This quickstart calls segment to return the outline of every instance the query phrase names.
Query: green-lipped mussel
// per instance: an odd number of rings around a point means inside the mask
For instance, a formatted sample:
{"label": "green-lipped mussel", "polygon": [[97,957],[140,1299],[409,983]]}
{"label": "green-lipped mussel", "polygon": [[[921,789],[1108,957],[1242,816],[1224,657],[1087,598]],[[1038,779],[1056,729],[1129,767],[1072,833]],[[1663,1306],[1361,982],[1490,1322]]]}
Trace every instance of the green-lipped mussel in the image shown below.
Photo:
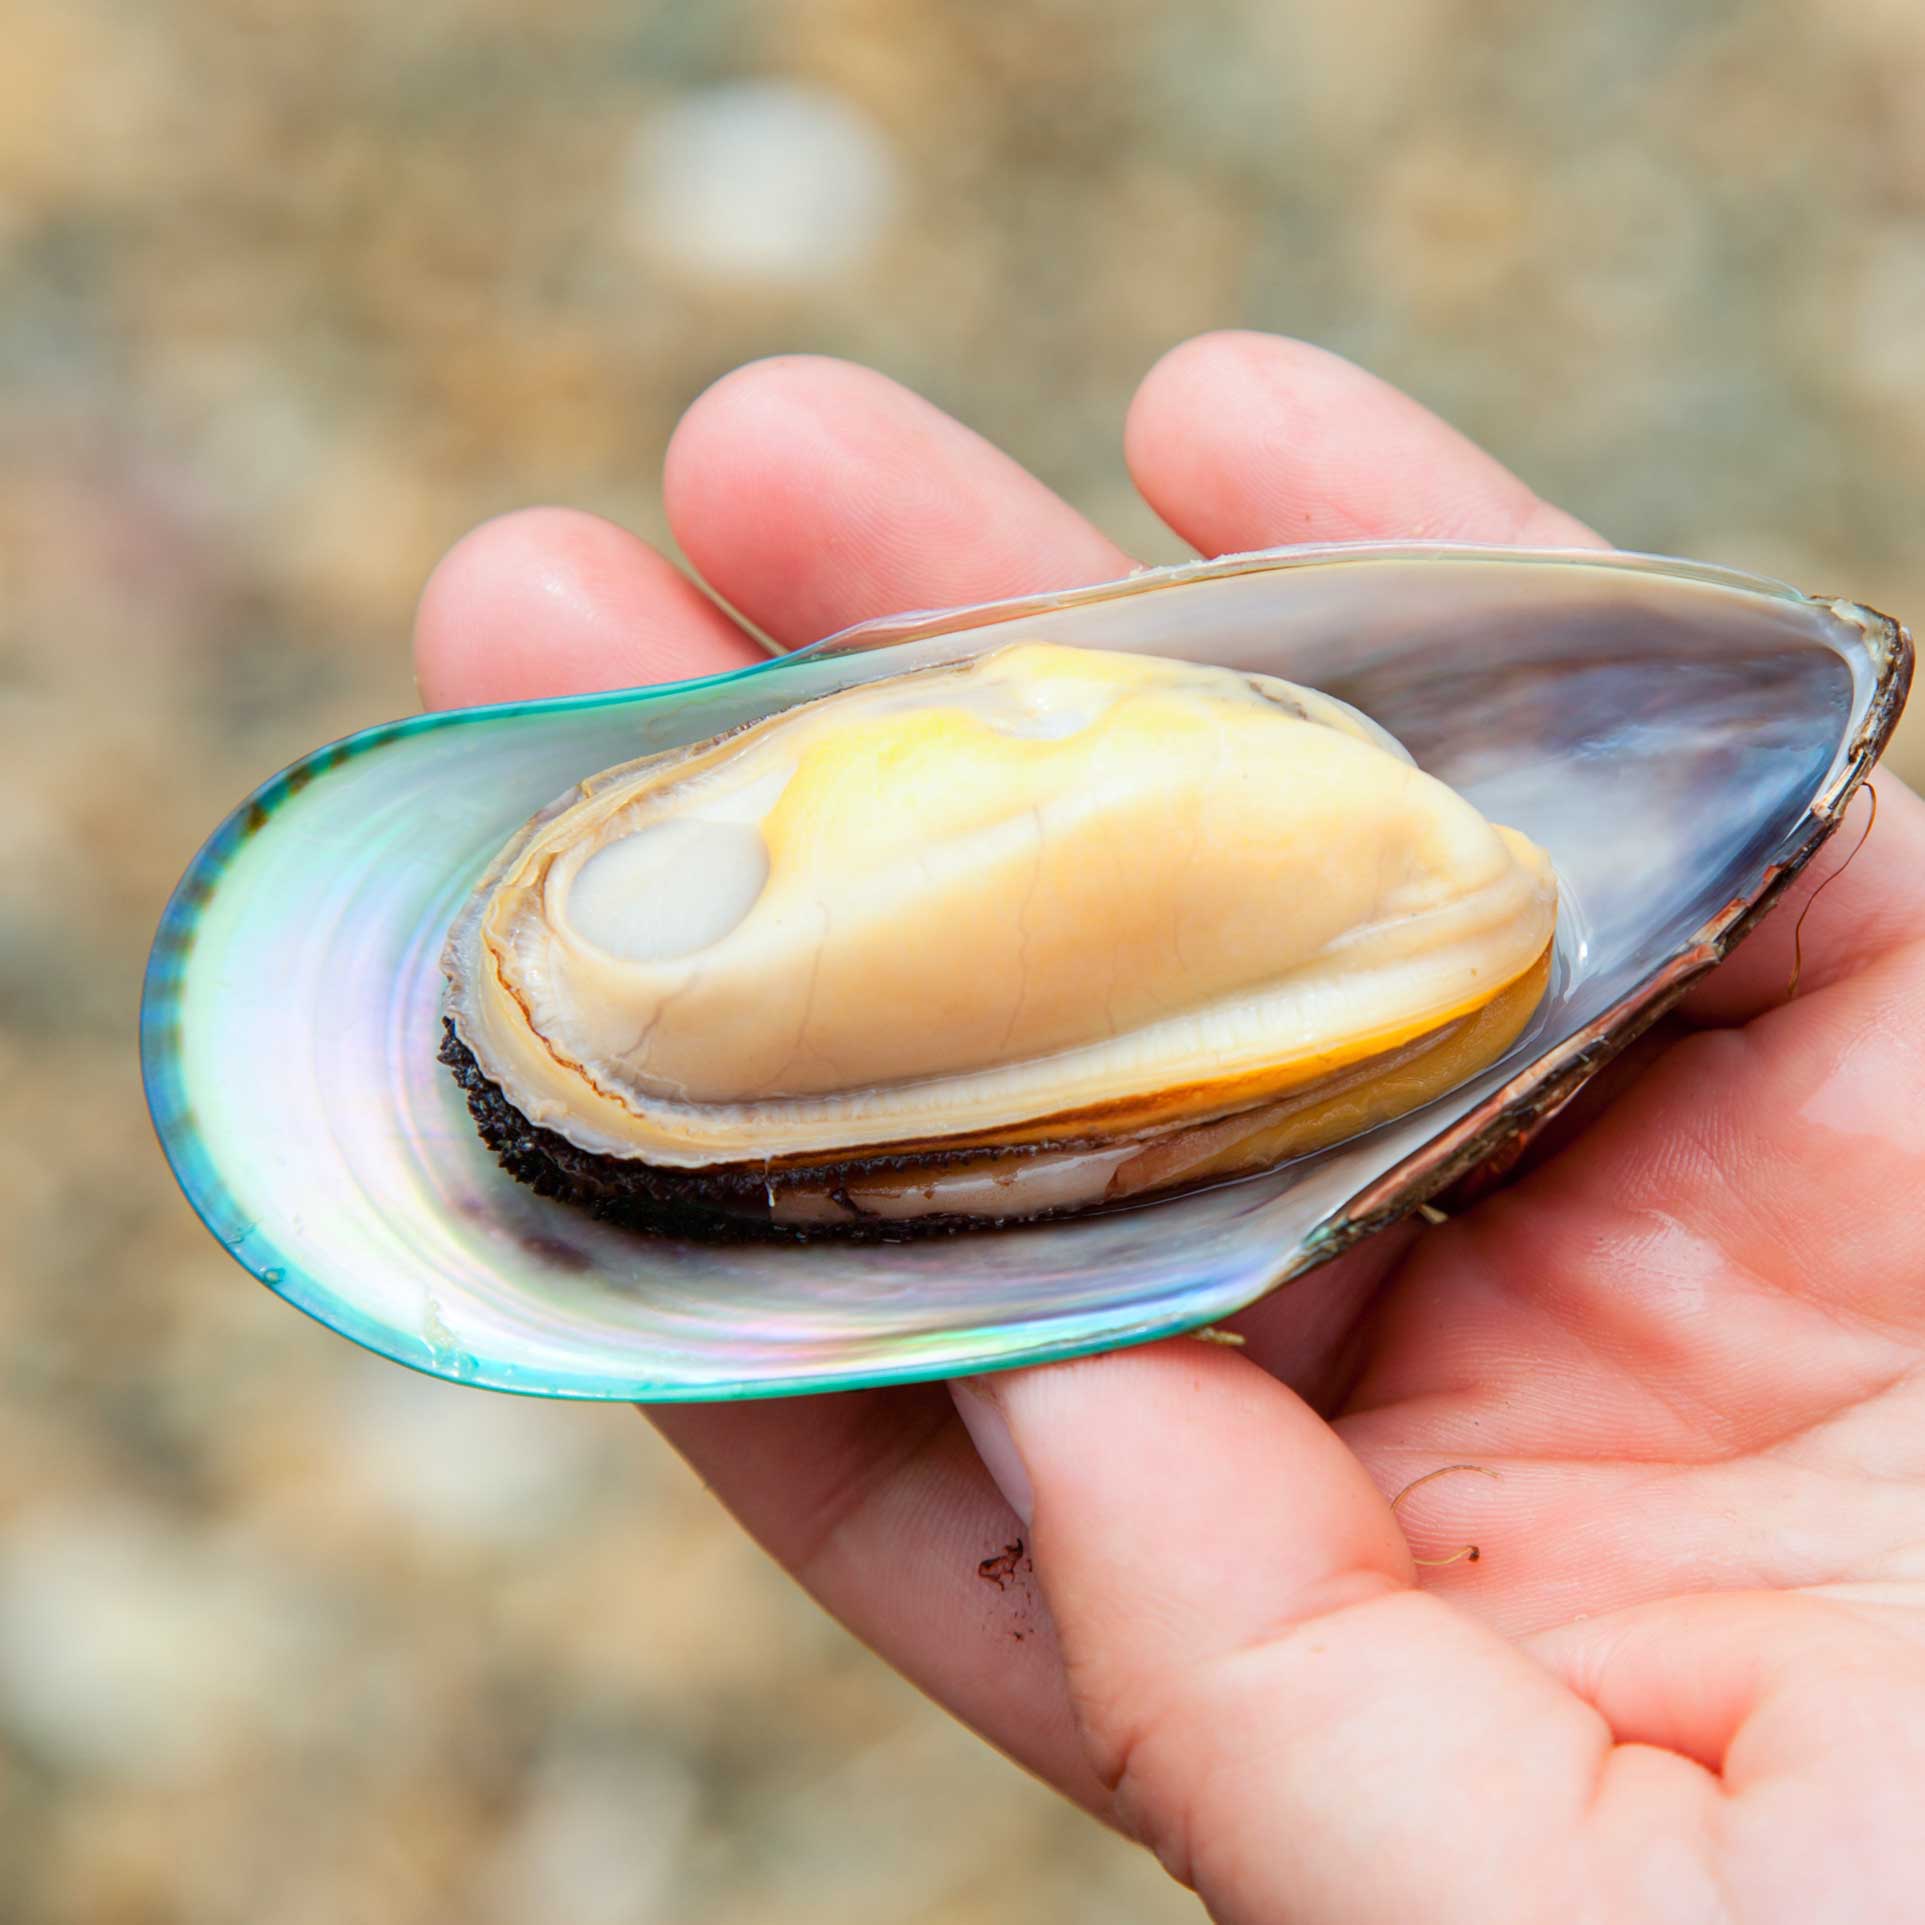
{"label": "green-lipped mussel", "polygon": [[[225,1249],[278,1293],[368,1347],[448,1378],[541,1394],[648,1400],[737,1398],[925,1379],[1079,1354],[1215,1322],[1513,1148],[1731,947],[1832,833],[1894,726],[1912,670],[1906,631],[1861,605],[1698,564],[1630,556],[1363,545],[1226,558],[1022,601],[892,619],[707,682],[413,717],[314,752],[239,805],[189,868],[160,923],[141,1018],[148,1100],[179,1181]],[[561,1082],[517,1078],[511,1023],[489,1040],[443,975],[449,935],[465,982],[490,917],[509,980],[601,1068],[602,1116],[652,1135],[598,1150]],[[1417,960],[1448,955],[1453,876],[1461,909],[1511,902],[1517,935],[1479,964],[1483,1012],[1361,989],[1397,974],[1386,930],[1418,931]],[[1461,1040],[1481,1022],[1496,1053],[1392,1090],[1382,1057],[1423,1041],[1426,1008]],[[1287,826],[1341,791],[1292,776],[1302,745],[1374,777],[1338,834]],[[958,729],[978,731],[984,779],[892,783],[881,770]],[[825,718],[865,715],[874,785],[809,746]],[[437,1053],[450,1013],[487,1133],[531,1181],[506,1175]],[[612,1168],[653,1231],[592,1214]],[[1305,1035],[1358,1050],[1291,1089]],[[582,788],[578,852],[560,854],[558,797]],[[1412,847],[1367,825],[1398,784]],[[712,1235],[713,1225],[822,1227],[837,1235]],[[1005,1225],[897,1238],[903,1208],[943,1226]],[[904,858],[938,822],[948,865]],[[1254,1056],[1242,1054],[1259,1005],[1278,1021]],[[1004,910],[968,908],[972,872]],[[543,923],[551,882],[567,939]]]}

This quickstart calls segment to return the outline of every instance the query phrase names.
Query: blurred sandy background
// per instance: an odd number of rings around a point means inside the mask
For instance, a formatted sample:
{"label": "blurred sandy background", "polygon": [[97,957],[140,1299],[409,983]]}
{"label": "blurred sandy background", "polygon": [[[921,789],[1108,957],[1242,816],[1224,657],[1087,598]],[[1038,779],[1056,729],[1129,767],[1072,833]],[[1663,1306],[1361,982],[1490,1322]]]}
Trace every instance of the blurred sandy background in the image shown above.
{"label": "blurred sandy background", "polygon": [[0,1919],[213,1925],[418,1921],[1163,1921],[1196,1916],[1158,1872],[951,1728],[765,1569],[635,1416],[451,1391],[364,1358],[245,1282],[194,1224],[164,1174],[138,1098],[132,1025],[144,946],[168,886],[220,811],[299,750],[412,706],[405,644],[414,594],[440,549],[481,516],[540,498],[584,504],[659,537],[658,456],[680,408],[729,365],[778,348],[873,360],[998,438],[1145,556],[1178,552],[1130,495],[1117,444],[1123,401],[1161,348],[1200,328],[1239,323],[1310,335],[1407,384],[1619,542],[1743,563],[1912,615],[1925,611],[1925,13],[1911,0],[1546,8],[1520,0],[1059,0],[1003,6],[968,0],[0,0],[0,1804]]}

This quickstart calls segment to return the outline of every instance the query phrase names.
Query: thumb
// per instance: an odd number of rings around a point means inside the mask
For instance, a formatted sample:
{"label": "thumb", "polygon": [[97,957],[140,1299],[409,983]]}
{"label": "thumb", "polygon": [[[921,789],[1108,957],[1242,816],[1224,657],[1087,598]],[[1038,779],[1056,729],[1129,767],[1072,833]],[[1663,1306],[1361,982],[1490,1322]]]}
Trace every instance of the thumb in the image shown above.
{"label": "thumb", "polygon": [[1091,1758],[1127,1822],[1223,1921],[1532,1919],[1563,1915],[1585,1886],[1576,1860],[1581,1825],[1612,1747],[1604,1720],[1538,1665],[1484,1627],[1414,1587],[1410,1556],[1394,1516],[1353,1454],[1303,1401],[1243,1357],[1181,1341],[955,1385],[956,1402],[986,1464],[1026,1522],[1036,1569],[1058,1629],[1071,1696]]}

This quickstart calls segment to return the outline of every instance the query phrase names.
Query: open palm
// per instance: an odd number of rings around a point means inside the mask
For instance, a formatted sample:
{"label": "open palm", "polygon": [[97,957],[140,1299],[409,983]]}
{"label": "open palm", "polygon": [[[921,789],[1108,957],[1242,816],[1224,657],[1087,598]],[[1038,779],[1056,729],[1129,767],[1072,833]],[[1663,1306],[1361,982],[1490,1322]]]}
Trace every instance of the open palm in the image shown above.
{"label": "open palm", "polygon": [[[1884,777],[1876,834],[1808,921],[1800,994],[1786,1002],[1793,924],[1816,876],[1688,1001],[1574,1133],[1522,1180],[1444,1225],[1393,1231],[1244,1314],[1242,1352],[1185,1341],[975,1383],[656,1415],[661,1427],[774,1554],[855,1631],[1014,1757],[1145,1838],[1223,1920],[1919,1919],[1925,1889],[1925,807]],[[882,377],[832,362],[762,362],[717,384],[686,415],[667,456],[666,496],[677,539],[716,592],[783,644],[870,616],[1115,577],[1131,561],[1005,456]],[[1409,401],[1332,356],[1265,336],[1213,336],[1174,351],[1146,380],[1127,421],[1129,462],[1151,506],[1205,554],[1312,540],[1400,537],[1571,545],[1595,540]],[[693,676],[752,658],[749,639],[660,555],[592,517],[539,509],[486,525],[452,551],[423,597],[416,659],[429,702],[464,703]]]}

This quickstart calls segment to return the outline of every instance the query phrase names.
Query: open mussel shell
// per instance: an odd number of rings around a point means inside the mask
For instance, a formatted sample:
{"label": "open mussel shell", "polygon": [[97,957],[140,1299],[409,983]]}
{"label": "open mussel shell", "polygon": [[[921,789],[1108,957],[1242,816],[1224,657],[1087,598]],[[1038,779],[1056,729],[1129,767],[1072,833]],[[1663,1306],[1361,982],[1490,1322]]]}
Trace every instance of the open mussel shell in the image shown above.
{"label": "open mussel shell", "polygon": [[[793,656],[699,683],[416,717],[319,750],[266,785],[215,832],[168,904],[149,968],[141,1034],[150,1105],[177,1178],[212,1232],[251,1273],[335,1330],[401,1363],[479,1385],[544,1395],[645,1400],[730,1399],[948,1376],[1127,1345],[1211,1323],[1296,1276],[1514,1144],[1717,960],[1829,834],[1893,727],[1911,670],[1910,637],[1886,616],[1727,571],[1631,556],[1373,545],[1274,552],[1145,573],[1098,588],[868,625]],[[594,771],[729,728],[847,685],[1021,637],[1221,662],[1320,687],[1362,708],[1492,819],[1519,828],[1554,858],[1563,904],[1552,984],[1539,1014],[1498,1064],[1420,1111],[1270,1173],[1130,1210],[908,1243],[700,1245],[622,1231],[532,1194],[498,1169],[440,1064],[442,938],[491,858],[520,823]]]}

